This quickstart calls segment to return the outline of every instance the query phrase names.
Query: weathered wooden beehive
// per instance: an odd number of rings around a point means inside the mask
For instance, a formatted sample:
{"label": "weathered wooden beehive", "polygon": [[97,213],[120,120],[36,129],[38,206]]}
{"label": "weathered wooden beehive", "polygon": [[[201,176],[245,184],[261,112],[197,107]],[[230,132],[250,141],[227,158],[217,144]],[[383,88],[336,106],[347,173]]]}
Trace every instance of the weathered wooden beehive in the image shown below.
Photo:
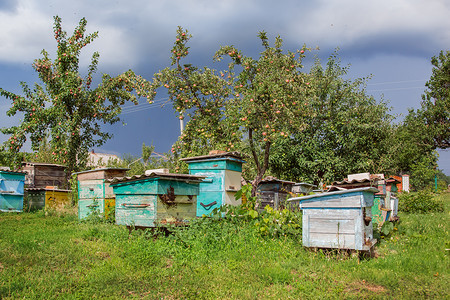
{"label": "weathered wooden beehive", "polygon": [[295,183],[293,187],[292,188],[292,192],[295,194],[304,194],[306,195],[313,191],[313,189],[317,186],[315,185],[304,182],[299,182],[301,183]]}
{"label": "weathered wooden beehive", "polygon": [[66,170],[66,166],[54,164],[41,163],[27,162],[22,162],[22,171],[27,172],[25,179],[25,184],[27,188],[44,188],[47,186],[55,186],[61,189],[67,188],[68,186],[67,179],[65,171]]}
{"label": "weathered wooden beehive", "polygon": [[277,210],[286,208],[286,200],[290,197],[290,193],[292,190],[292,188],[295,183],[290,181],[281,180],[271,176],[268,176],[262,180],[258,186],[257,191],[259,206],[260,209],[264,209],[267,205]]}
{"label": "weathered wooden beehive", "polygon": [[0,170],[0,211],[7,212],[23,212],[24,189],[25,173],[21,172],[17,172],[6,170]]}
{"label": "weathered wooden beehive", "polygon": [[304,247],[331,248],[361,250],[366,251],[371,249],[377,241],[373,237],[373,233],[371,213],[371,208],[373,204],[374,194],[379,190],[373,187],[364,187],[352,189],[318,194],[289,199],[290,202],[299,202],[299,206],[303,213],[303,221],[302,238]]}
{"label": "weathered wooden beehive", "polygon": [[181,160],[186,162],[189,166],[189,174],[207,177],[200,184],[200,191],[197,200],[197,216],[207,215],[211,213],[214,208],[218,208],[226,204],[235,205],[240,205],[242,200],[235,200],[235,193],[241,189],[241,183],[242,165],[245,161],[242,159],[241,155],[235,152],[224,152],[215,154],[186,158]]}
{"label": "weathered wooden beehive", "polygon": [[113,190],[108,180],[117,177],[123,177],[128,169],[120,168],[103,168],[99,169],[90,170],[76,173],[78,182],[78,216],[80,220],[85,218],[94,211],[97,211],[100,215],[107,216],[109,212],[115,205],[115,196]]}
{"label": "weathered wooden beehive", "polygon": [[27,193],[28,207],[30,210],[43,209],[60,209],[70,204],[70,190],[57,189],[51,188],[27,188],[26,191]]}
{"label": "weathered wooden beehive", "polygon": [[197,197],[199,193],[199,184],[204,177],[185,174],[157,173],[154,172],[149,174],[120,178],[115,178],[110,181],[116,197],[115,207],[116,211],[116,224],[121,225],[141,227],[154,227],[159,225],[163,226],[167,224],[178,225],[186,225],[191,219],[196,217],[196,211]]}

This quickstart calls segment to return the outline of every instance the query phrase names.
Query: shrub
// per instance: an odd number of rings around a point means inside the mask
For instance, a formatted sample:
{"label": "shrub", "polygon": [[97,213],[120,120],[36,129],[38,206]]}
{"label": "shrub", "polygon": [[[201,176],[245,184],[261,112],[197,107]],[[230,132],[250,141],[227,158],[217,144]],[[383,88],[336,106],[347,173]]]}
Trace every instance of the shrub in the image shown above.
{"label": "shrub", "polygon": [[433,194],[425,190],[417,192],[405,193],[400,194],[399,199],[399,204],[398,208],[400,212],[401,211],[408,213],[419,213],[444,212],[444,203],[436,199]]}

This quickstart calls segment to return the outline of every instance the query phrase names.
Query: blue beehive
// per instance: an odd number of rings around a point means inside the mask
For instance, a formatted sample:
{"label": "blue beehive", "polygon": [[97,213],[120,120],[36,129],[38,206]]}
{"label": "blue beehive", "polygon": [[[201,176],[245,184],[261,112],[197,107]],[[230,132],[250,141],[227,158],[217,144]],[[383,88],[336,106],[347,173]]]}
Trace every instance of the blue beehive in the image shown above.
{"label": "blue beehive", "polygon": [[373,187],[364,187],[360,188],[317,194],[289,199],[289,202],[299,201],[299,205],[303,212],[302,227],[302,234],[303,246],[308,247],[347,249],[369,251],[377,241],[373,237],[373,231],[371,211],[374,200],[374,194],[379,190]]}
{"label": "blue beehive", "polygon": [[241,184],[242,164],[245,162],[239,154],[235,152],[225,152],[221,153],[203,156],[192,157],[183,159],[189,166],[189,173],[193,175],[203,176],[207,177],[200,184],[200,191],[197,200],[197,216],[207,215],[211,213],[214,208],[218,208],[226,204],[235,205],[241,205],[241,200],[235,200],[235,195],[237,191],[241,189]]}
{"label": "blue beehive", "polygon": [[25,173],[21,172],[16,172],[4,170],[0,170],[0,211],[7,212],[22,212],[23,210],[24,189]]}

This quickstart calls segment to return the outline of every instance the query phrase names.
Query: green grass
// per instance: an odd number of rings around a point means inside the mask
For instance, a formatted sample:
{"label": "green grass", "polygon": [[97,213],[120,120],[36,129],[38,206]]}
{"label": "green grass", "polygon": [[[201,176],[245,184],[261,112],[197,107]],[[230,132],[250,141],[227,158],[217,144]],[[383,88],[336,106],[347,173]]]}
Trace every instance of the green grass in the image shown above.
{"label": "green grass", "polygon": [[75,215],[69,213],[59,214],[40,211],[32,213],[0,213],[0,299],[32,298],[43,299],[66,298],[74,299],[95,298],[202,299],[233,299],[366,298],[446,298],[449,294],[449,253],[450,241],[448,233],[450,193],[439,196],[445,203],[445,212],[429,214],[400,214],[400,222],[393,233],[377,245],[377,258],[363,259],[345,254],[316,252],[304,249],[301,245],[301,237],[270,238],[261,236],[251,226],[239,225],[223,221],[198,222],[189,229],[181,230],[167,237],[161,236],[155,239],[149,232],[135,231],[130,234],[126,228],[108,224],[79,223]]}

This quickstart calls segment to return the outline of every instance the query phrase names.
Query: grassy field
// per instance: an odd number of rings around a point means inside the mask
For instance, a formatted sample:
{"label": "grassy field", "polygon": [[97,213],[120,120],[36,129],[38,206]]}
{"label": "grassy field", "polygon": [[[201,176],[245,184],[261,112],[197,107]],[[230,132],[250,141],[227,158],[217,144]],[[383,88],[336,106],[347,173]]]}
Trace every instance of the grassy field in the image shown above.
{"label": "grassy field", "polygon": [[74,213],[37,212],[31,213],[0,213],[0,299],[35,298],[43,299],[66,298],[74,299],[95,298],[202,299],[279,299],[320,298],[447,298],[450,293],[449,258],[450,239],[448,235],[450,194],[438,195],[445,203],[445,212],[430,214],[400,214],[401,222],[395,226],[396,230],[377,245],[375,258],[364,259],[339,253],[312,252],[301,247],[301,236],[278,238],[263,237],[250,226],[240,226],[227,222],[198,222],[188,230],[179,231],[174,234],[155,238],[150,232],[134,231],[130,234],[126,228],[105,223],[79,223]]}

